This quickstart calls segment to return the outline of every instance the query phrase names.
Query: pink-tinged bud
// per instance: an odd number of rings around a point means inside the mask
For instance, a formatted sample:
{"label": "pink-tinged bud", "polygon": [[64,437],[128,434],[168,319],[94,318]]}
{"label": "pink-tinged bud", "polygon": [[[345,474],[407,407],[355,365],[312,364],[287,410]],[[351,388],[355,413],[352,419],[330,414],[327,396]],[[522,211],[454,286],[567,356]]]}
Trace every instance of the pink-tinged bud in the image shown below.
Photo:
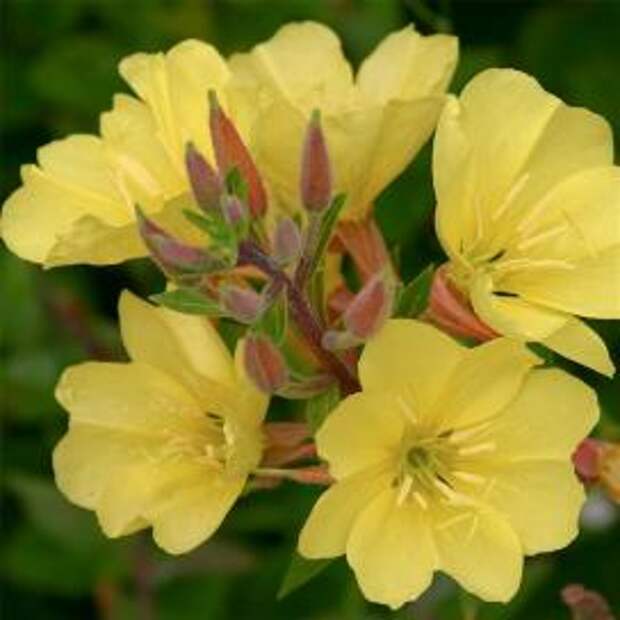
{"label": "pink-tinged bud", "polygon": [[244,361],[246,372],[260,390],[269,394],[274,393],[288,382],[288,371],[283,357],[281,353],[270,340],[260,335],[246,337],[244,352]]}
{"label": "pink-tinged bud", "polygon": [[302,240],[299,228],[292,218],[283,218],[278,223],[274,234],[273,247],[274,257],[278,263],[285,265],[294,262],[301,255]]}
{"label": "pink-tinged bud", "polygon": [[172,236],[150,219],[146,217],[140,209],[136,207],[136,216],[140,234],[148,249],[153,259],[161,268],[165,272],[173,277],[180,277],[213,272],[222,268],[222,263],[206,251],[200,248],[186,244]]}
{"label": "pink-tinged bud", "polygon": [[581,584],[572,584],[565,587],[562,591],[561,595],[564,602],[570,609],[572,614],[572,620],[615,620],[608,603],[602,595],[595,591],[585,589]]}
{"label": "pink-tinged bud", "polygon": [[608,497],[616,503],[620,503],[620,444],[589,438],[579,444],[572,457],[576,472],[581,480],[589,484],[600,484]]}
{"label": "pink-tinged bud", "polygon": [[320,113],[317,109],[313,113],[307,128],[303,147],[301,165],[300,190],[302,203],[307,210],[313,212],[320,212],[327,208],[330,202],[332,191],[332,182],[331,167],[327,147],[321,125]]}
{"label": "pink-tinged bud", "polygon": [[247,217],[247,210],[244,204],[237,196],[227,195],[222,202],[222,211],[226,220],[231,226],[236,227],[243,224]]}
{"label": "pink-tinged bud", "polygon": [[188,176],[194,197],[199,207],[205,212],[209,212],[217,209],[220,197],[222,193],[222,183],[218,174],[194,146],[190,141],[186,147],[185,160]]}
{"label": "pink-tinged bud", "polygon": [[391,313],[394,293],[393,286],[389,285],[384,274],[375,274],[363,287],[357,294],[347,308],[343,316],[344,323],[348,332],[360,339],[365,340],[374,335],[387,319]]}
{"label": "pink-tinged bud", "polygon": [[324,349],[331,351],[339,351],[355,347],[362,343],[362,340],[358,337],[347,331],[328,330],[323,333],[321,344]]}
{"label": "pink-tinged bud", "polygon": [[238,321],[245,324],[252,324],[260,315],[263,308],[262,298],[257,292],[250,288],[231,285],[227,285],[220,288],[220,302],[225,311],[233,318]]}
{"label": "pink-tinged bud", "polygon": [[332,484],[334,480],[327,470],[326,466],[320,465],[316,466],[311,466],[303,468],[289,470],[289,477],[290,479],[303,484],[328,485]]}
{"label": "pink-tinged bud", "polygon": [[237,168],[248,187],[248,202],[251,214],[255,217],[260,217],[264,215],[267,209],[267,195],[258,170],[251,155],[240,136],[234,125],[222,109],[214,91],[209,91],[210,111],[210,127],[212,140],[217,163],[221,174],[227,175],[233,168]]}
{"label": "pink-tinged bud", "polygon": [[582,481],[588,483],[594,483],[598,481],[600,475],[602,459],[604,449],[602,443],[598,440],[587,438],[580,443],[572,456],[573,463],[576,472]]}
{"label": "pink-tinged bud", "polygon": [[263,432],[266,439],[266,443],[267,447],[271,446],[284,447],[295,447],[307,439],[311,438],[311,431],[307,424],[303,422],[270,422],[263,425]]}
{"label": "pink-tinged bud", "polygon": [[466,297],[455,288],[450,282],[444,265],[435,271],[429,298],[429,305],[426,315],[432,322],[452,335],[458,337],[470,338],[482,342],[496,338],[498,334],[475,315]]}

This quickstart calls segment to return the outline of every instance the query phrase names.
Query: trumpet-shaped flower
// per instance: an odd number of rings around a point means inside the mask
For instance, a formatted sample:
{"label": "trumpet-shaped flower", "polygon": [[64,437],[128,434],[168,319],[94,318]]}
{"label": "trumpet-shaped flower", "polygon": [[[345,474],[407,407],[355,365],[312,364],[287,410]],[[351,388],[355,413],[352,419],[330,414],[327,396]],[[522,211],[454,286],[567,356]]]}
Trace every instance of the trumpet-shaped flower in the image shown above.
{"label": "trumpet-shaped flower", "polygon": [[431,326],[411,320],[391,320],[365,348],[359,363],[362,392],[349,396],[332,412],[317,434],[317,447],[336,481],[319,499],[301,533],[299,551],[308,558],[326,558],[345,554],[367,599],[397,607],[421,594],[430,584],[434,571],[444,571],[477,596],[490,601],[506,601],[513,596],[520,584],[523,556],[565,547],[576,536],[578,515],[585,495],[575,475],[569,456],[599,417],[596,396],[584,383],[557,369],[537,369],[539,359],[514,339],[499,338],[469,350]]}
{"label": "trumpet-shaped flower", "polygon": [[219,525],[232,505],[241,493],[249,473],[259,462],[262,450],[261,426],[268,400],[258,392],[244,375],[240,360],[234,361],[212,325],[206,319],[152,306],[125,292],[120,300],[120,316],[123,341],[131,359],[128,363],[87,362],[65,370],[57,388],[56,397],[69,413],[69,430],[56,448],[53,461],[57,485],[72,502],[96,512],[103,531],[110,537],[125,535],[151,525],[156,543],[170,553],[185,553],[207,539]]}
{"label": "trumpet-shaped flower", "polygon": [[120,73],[138,96],[116,95],[112,109],[100,117],[100,135],[74,135],[47,145],[38,150],[38,165],[25,165],[22,170],[23,185],[5,203],[2,234],[9,248],[23,258],[50,266],[77,263],[108,264],[147,254],[136,229],[134,208],[137,204],[167,230],[192,242],[196,234],[181,212],[194,206],[184,161],[186,145],[191,142],[213,165],[215,161],[208,121],[208,91],[213,90],[250,149],[266,185],[275,211],[299,209],[299,165],[305,128],[313,108],[321,108],[335,173],[336,189],[348,193],[351,214],[360,213],[407,164],[430,135],[445,99],[444,92],[457,60],[456,38],[440,35],[423,38],[410,27],[389,36],[363,64],[355,83],[336,36],[327,27],[311,22],[286,25],[271,40],[226,62],[212,46],[196,40],[183,41],[165,54],[136,53],[120,62]]}
{"label": "trumpet-shaped flower", "polygon": [[570,107],[542,89],[533,78],[513,70],[487,70],[473,79],[458,99],[451,97],[442,114],[436,134],[433,166],[437,203],[437,231],[444,249],[449,257],[448,276],[456,287],[468,297],[476,314],[496,332],[528,341],[539,341],[562,355],[605,374],[613,374],[614,369],[601,338],[576,316],[609,319],[620,318],[620,167],[614,166],[611,128],[603,118],[584,109]]}

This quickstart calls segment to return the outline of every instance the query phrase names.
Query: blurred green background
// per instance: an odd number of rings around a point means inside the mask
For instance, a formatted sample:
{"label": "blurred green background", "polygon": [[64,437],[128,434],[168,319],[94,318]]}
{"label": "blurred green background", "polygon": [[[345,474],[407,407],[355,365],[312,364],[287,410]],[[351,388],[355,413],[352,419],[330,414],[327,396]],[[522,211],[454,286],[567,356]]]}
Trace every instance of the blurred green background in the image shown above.
{"label": "blurred green background", "polygon": [[[158,290],[163,282],[151,266],[141,260],[115,268],[61,268],[46,273],[11,256],[0,247],[0,400],[2,429],[2,539],[0,545],[0,601],[2,618],[83,619],[321,619],[408,618],[418,620],[485,619],[566,620],[571,616],[558,595],[565,584],[578,581],[606,596],[614,609],[620,609],[620,525],[617,508],[600,501],[589,508],[590,517],[579,540],[562,552],[530,560],[521,594],[509,606],[483,605],[464,595],[447,579],[440,579],[421,601],[394,614],[364,602],[342,559],[336,562],[310,583],[279,602],[275,598],[298,531],[318,491],[286,485],[241,501],[212,541],[188,556],[176,560],[155,550],[148,536],[108,542],[99,532],[93,516],[66,503],[52,484],[50,453],[65,428],[65,417],[53,398],[53,387],[63,367],[89,357],[108,358],[122,355],[115,327],[116,299],[125,286],[144,296]],[[3,0],[0,38],[2,161],[0,168],[0,193],[3,199],[19,185],[19,164],[34,160],[37,146],[68,133],[97,131],[98,114],[110,106],[112,93],[126,89],[115,71],[119,59],[133,51],[165,49],[184,38],[199,37],[211,42],[225,53],[245,49],[266,38],[287,20],[314,19],[328,23],[341,35],[346,53],[355,65],[389,32],[414,20],[422,32],[449,29],[461,38],[461,61],[452,90],[458,91],[471,75],[488,66],[513,66],[535,75],[545,87],[572,104],[585,106],[606,116],[620,139],[620,4],[617,0],[513,2],[486,2],[395,0]],[[378,202],[378,218],[407,280],[441,255],[431,232],[432,197],[428,147]],[[620,380],[609,381],[571,367],[598,389],[605,416],[598,432],[620,440]],[[620,325],[597,323],[616,359],[620,364]]]}

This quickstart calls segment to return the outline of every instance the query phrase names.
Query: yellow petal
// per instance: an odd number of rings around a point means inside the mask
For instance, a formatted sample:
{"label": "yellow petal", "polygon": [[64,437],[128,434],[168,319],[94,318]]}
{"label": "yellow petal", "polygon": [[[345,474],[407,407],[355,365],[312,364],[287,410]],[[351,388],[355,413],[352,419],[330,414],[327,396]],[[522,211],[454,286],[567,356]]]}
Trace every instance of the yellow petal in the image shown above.
{"label": "yellow petal", "polygon": [[520,391],[526,376],[541,360],[518,341],[507,338],[498,338],[473,348],[467,350],[460,364],[455,368],[438,401],[435,406],[435,414],[441,426],[447,428],[456,428],[469,425],[497,415]]}
{"label": "yellow petal", "polygon": [[163,307],[156,307],[125,291],[121,296],[119,303],[119,312],[123,342],[130,356],[134,360],[149,364],[187,383],[192,383],[191,373],[196,373],[213,381],[229,385],[234,385],[234,371],[232,358],[213,325],[204,317],[179,313]]}
{"label": "yellow petal", "polygon": [[354,571],[359,585],[365,597],[371,601],[386,604],[395,609],[416,598],[430,585],[437,562],[435,547],[425,513],[413,501],[397,505],[396,490],[388,488],[374,499],[355,522],[347,546],[347,560]]}
{"label": "yellow petal", "polygon": [[120,63],[119,70],[122,76],[148,106],[153,115],[157,128],[157,136],[164,146],[170,158],[181,173],[185,144],[191,140],[211,159],[212,153],[207,122],[207,95],[209,89],[223,90],[229,78],[229,72],[225,62],[211,45],[195,40],[187,40],[175,46],[166,54],[152,54],[138,53],[126,58]]}
{"label": "yellow petal", "polygon": [[404,386],[410,386],[418,399],[421,410],[428,408],[433,404],[454,370],[463,358],[466,350],[449,337],[430,325],[416,321],[403,319],[394,319],[387,322],[380,332],[366,344],[359,363],[359,375],[364,390],[373,391],[384,391],[390,389],[400,389]]}
{"label": "yellow petal", "polygon": [[[124,198],[105,154],[102,142],[94,136],[73,136],[62,141],[54,142],[40,149],[38,153],[40,168],[31,165],[22,167],[23,185],[7,201],[3,210],[3,237],[9,248],[23,258],[36,262],[50,262],[50,256],[60,243],[73,241],[85,247],[85,262],[107,263],[114,262],[119,254],[126,252],[135,257],[135,243],[119,249],[109,243],[106,247],[93,247],[92,238],[79,237],[83,232],[80,227],[85,219],[112,237],[133,219],[133,207]],[[61,263],[66,264],[78,261],[69,256]]]}
{"label": "yellow petal", "polygon": [[606,345],[600,336],[584,322],[572,317],[563,327],[541,341],[547,347],[565,357],[610,377],[615,374],[615,366],[609,355]]}
{"label": "yellow petal", "polygon": [[[564,462],[548,461],[526,461],[516,462],[509,465],[492,465],[487,470],[481,469],[477,472],[482,475],[486,473],[491,481],[483,494],[483,501],[491,505],[505,516],[519,537],[525,553],[529,555],[563,548],[577,536],[579,514],[585,500],[583,485],[577,480],[572,463],[567,457]],[[548,441],[553,434],[561,430],[565,420],[556,423],[545,436]]]}
{"label": "yellow petal", "polygon": [[230,509],[241,493],[246,479],[241,477],[229,479],[217,478],[212,480],[206,479],[204,470],[196,468],[186,476],[178,478],[173,485],[165,489],[166,495],[160,490],[158,501],[146,512],[153,525],[153,536],[156,543],[168,553],[177,554],[188,552],[209,538],[219,526]]}
{"label": "yellow petal", "polygon": [[401,30],[388,35],[362,64],[358,73],[357,82],[361,92],[373,101],[386,102],[394,98],[409,99],[424,97],[431,94],[441,94],[445,91],[450,81],[456,65],[458,53],[458,41],[455,37],[443,35],[422,36],[414,30],[411,25]]}
{"label": "yellow petal", "polygon": [[330,486],[320,497],[314,506],[299,536],[298,550],[303,556],[313,559],[334,557],[344,554],[346,550],[346,544],[355,520],[366,506],[384,489],[389,488],[391,482],[387,473],[375,468],[363,471],[343,479]]}
{"label": "yellow petal", "polygon": [[443,506],[437,503],[433,507],[433,534],[439,558],[439,569],[447,573],[466,589],[485,601],[497,601],[506,602],[514,596],[520,584],[523,560],[522,547],[513,529],[500,514],[490,509]]}
{"label": "yellow petal", "polygon": [[351,475],[369,467],[390,461],[398,455],[398,448],[402,439],[405,426],[404,414],[399,410],[396,400],[385,392],[361,392],[348,397],[340,403],[323,424],[316,435],[318,453],[328,461],[331,475],[338,479]]}
{"label": "yellow petal", "polygon": [[502,296],[495,294],[493,281],[489,274],[481,273],[474,277],[470,291],[470,297],[472,305],[479,318],[497,332],[504,335],[527,341],[537,341],[542,340],[565,326],[569,319],[568,315],[518,297],[508,296]]}
{"label": "yellow petal", "polygon": [[283,27],[269,40],[255,47],[250,53],[234,55],[229,62],[236,83],[243,85],[255,91],[255,97],[260,96],[262,91],[266,91],[268,97],[282,98],[302,108],[309,114],[313,108],[325,109],[326,106],[338,103],[349,96],[353,85],[352,70],[343,55],[340,43],[336,35],[328,28],[320,24],[311,22],[290,23]]}
{"label": "yellow petal", "polygon": [[496,450],[492,460],[511,461],[520,461],[532,459],[554,459],[567,462],[580,441],[586,437],[598,420],[599,414],[596,393],[583,382],[558,369],[538,369],[530,373],[517,397],[512,401],[484,436],[485,440],[492,439],[496,445]]}

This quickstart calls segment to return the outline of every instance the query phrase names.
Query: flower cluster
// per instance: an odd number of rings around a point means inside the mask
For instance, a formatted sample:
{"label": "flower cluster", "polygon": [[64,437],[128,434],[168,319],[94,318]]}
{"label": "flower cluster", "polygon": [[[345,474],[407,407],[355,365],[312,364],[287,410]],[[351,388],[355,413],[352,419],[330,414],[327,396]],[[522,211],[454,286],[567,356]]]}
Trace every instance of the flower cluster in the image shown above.
{"label": "flower cluster", "polygon": [[[169,285],[146,302],[125,291],[119,303],[120,329],[130,362],[88,362],[65,370],[55,396],[69,414],[69,428],[52,457],[58,487],[74,503],[95,511],[104,532],[114,538],[152,526],[155,542],[169,553],[186,553],[209,538],[245,489],[270,489],[283,479],[326,486],[301,531],[298,550],[308,560],[345,555],[366,598],[396,608],[420,595],[440,570],[486,601],[508,601],[519,587],[524,556],[564,548],[575,536],[585,494],[571,457],[599,419],[596,395],[588,386],[553,364],[553,353],[610,376],[615,369],[603,341],[581,318],[620,319],[620,168],[613,165],[613,145],[608,123],[588,110],[568,107],[525,74],[507,69],[490,69],[474,77],[458,97],[445,94],[457,62],[457,39],[442,35],[423,37],[410,27],[387,37],[353,74],[333,33],[317,23],[285,25],[272,39],[226,61],[205,42],[185,41],[164,54],[136,54],[120,62],[120,72],[138,96],[117,95],[112,109],[101,116],[100,135],[75,135],[39,149],[38,164],[23,167],[23,184],[3,206],[2,234],[7,247],[25,259],[48,266],[84,263],[102,266],[148,255],[162,271]],[[373,200],[413,159],[435,128],[433,174],[437,201],[435,230],[448,261],[404,284],[372,216]],[[581,480],[599,481],[617,497],[617,447],[587,440],[574,456]],[[307,420],[267,421],[271,395],[303,402]],[[217,328],[224,321],[238,324],[240,337],[225,342]],[[349,255],[359,287],[342,278],[342,257]]]}

